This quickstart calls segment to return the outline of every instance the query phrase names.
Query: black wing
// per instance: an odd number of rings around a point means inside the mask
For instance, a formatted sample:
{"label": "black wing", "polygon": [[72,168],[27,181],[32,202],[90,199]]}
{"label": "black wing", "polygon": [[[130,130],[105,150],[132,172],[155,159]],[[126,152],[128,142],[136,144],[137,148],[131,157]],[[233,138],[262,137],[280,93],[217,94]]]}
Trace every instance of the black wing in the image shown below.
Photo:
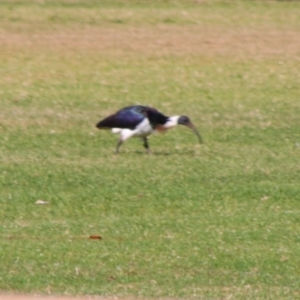
{"label": "black wing", "polygon": [[154,128],[158,125],[163,125],[168,121],[169,117],[166,116],[154,108],[150,107],[146,107],[145,110],[150,123],[153,128]]}
{"label": "black wing", "polygon": [[144,120],[147,116],[147,107],[145,106],[131,106],[123,108],[114,114],[100,121],[96,124],[96,127],[100,129],[117,128],[124,128],[133,129]]}

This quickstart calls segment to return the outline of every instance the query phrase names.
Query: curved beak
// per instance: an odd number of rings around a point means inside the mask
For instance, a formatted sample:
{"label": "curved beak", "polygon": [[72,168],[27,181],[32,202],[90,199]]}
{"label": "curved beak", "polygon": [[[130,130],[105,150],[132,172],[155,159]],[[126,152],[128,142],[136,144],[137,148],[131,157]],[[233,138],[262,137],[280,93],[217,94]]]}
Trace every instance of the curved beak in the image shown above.
{"label": "curved beak", "polygon": [[193,124],[190,122],[186,125],[196,134],[196,135],[198,138],[200,144],[204,143],[203,142],[203,140],[200,134]]}

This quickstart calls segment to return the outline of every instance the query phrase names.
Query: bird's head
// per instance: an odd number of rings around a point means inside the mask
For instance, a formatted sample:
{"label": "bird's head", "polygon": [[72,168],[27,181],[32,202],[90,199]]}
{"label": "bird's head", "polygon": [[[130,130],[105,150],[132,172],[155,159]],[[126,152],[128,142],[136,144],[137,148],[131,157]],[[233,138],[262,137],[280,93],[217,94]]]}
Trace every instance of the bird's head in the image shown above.
{"label": "bird's head", "polygon": [[184,125],[188,127],[196,134],[198,138],[200,143],[204,143],[203,142],[202,138],[200,134],[193,124],[187,116],[180,116],[178,119],[178,124],[180,125]]}

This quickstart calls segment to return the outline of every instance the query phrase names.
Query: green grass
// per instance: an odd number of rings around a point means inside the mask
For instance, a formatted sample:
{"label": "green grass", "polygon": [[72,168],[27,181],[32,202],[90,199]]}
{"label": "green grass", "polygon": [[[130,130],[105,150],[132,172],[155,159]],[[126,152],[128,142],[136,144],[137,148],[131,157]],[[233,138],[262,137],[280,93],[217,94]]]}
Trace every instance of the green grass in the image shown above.
{"label": "green grass", "polygon": [[[124,1],[99,7],[99,3],[84,5],[37,4],[13,5],[7,1],[1,4],[0,31],[5,37],[0,53],[0,290],[33,293],[74,294],[217,299],[291,299],[299,298],[300,276],[300,201],[300,129],[299,52],[267,52],[264,43],[253,53],[235,48],[222,52],[213,45],[209,52],[176,51],[181,45],[141,50],[127,45],[126,40],[118,41],[121,51],[109,45],[100,49],[81,40],[83,29],[93,37],[103,30],[110,30],[114,34],[131,32],[130,43],[137,43],[134,28],[145,34],[155,31],[159,38],[162,30],[193,32],[215,29],[218,38],[245,31],[290,33],[299,30],[299,3],[269,3],[251,2],[200,4],[179,2],[141,5]],[[192,119],[204,138],[205,144],[200,146],[191,131],[181,127],[162,135],[153,136],[149,141],[154,155],[146,155],[140,141],[131,139],[122,146],[120,155],[112,154],[118,138],[109,132],[97,130],[94,126],[97,121],[120,108],[135,103],[149,104],[168,114],[186,114]],[[81,46],[73,45],[71,39],[56,40],[59,33],[73,33]],[[35,205],[38,199],[49,201],[49,205]],[[90,240],[89,235],[102,235],[102,240]],[[264,40],[258,37],[257,45]]]}

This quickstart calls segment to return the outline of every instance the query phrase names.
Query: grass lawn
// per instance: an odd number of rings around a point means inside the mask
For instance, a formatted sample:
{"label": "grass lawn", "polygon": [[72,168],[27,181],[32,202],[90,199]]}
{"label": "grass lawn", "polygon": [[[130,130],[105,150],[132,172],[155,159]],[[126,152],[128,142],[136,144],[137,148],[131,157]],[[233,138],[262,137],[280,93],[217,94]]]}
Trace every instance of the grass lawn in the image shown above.
{"label": "grass lawn", "polygon": [[[226,1],[77,1],[0,1],[0,291],[47,294],[77,295],[82,294],[127,297],[152,297],[222,299],[295,299],[300,296],[300,13],[300,2]],[[154,106],[167,115],[188,115],[204,137],[205,144],[199,145],[194,134],[181,126],[165,134],[152,136],[149,143],[154,154],[146,155],[140,139],[129,139],[122,147],[119,155],[113,155],[118,136],[95,128],[96,121],[131,103]],[[37,200],[48,201],[47,205],[36,205]],[[100,235],[102,240],[88,239],[92,235]]]}

